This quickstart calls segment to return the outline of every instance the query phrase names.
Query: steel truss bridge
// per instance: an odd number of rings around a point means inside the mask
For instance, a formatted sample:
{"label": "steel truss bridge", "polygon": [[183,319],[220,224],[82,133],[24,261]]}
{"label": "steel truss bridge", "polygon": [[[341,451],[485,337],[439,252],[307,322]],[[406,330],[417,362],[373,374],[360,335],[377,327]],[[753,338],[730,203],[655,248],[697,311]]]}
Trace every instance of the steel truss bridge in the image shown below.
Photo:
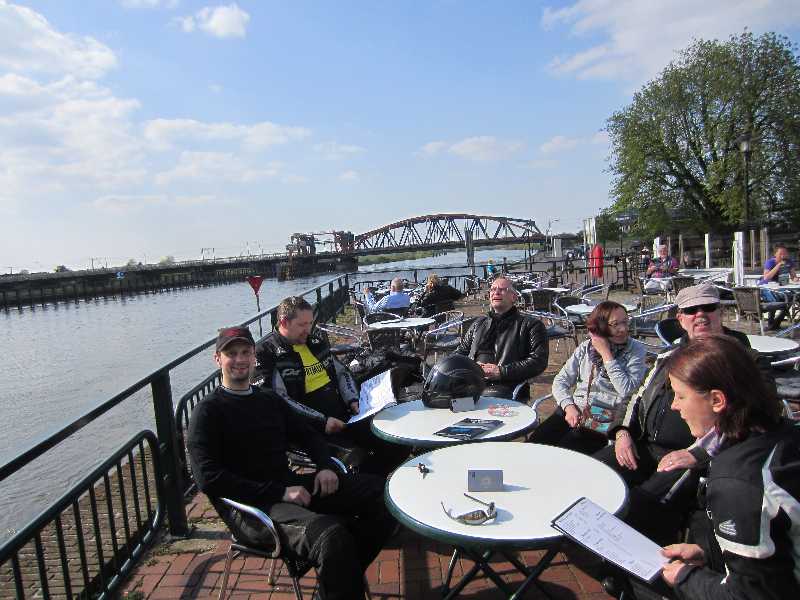
{"label": "steel truss bridge", "polygon": [[456,248],[465,246],[465,232],[471,232],[475,247],[544,241],[545,237],[533,220],[499,216],[444,213],[414,217],[390,224],[355,236],[351,252],[357,255],[380,254],[407,251]]}

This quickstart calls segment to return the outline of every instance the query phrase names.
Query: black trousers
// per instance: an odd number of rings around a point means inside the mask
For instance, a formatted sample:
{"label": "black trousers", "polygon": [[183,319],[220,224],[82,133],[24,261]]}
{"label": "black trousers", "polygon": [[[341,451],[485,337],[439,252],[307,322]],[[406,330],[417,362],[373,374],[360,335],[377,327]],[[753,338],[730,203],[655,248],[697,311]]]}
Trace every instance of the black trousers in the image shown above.
{"label": "black trousers", "polygon": [[[339,489],[333,494],[323,498],[314,495],[308,507],[282,502],[259,508],[269,515],[277,527],[285,553],[291,557],[316,567],[321,589],[326,600],[350,600],[364,598],[363,576],[366,569],[376,557],[397,524],[386,509],[383,499],[384,480],[378,477],[367,475],[339,475]],[[237,538],[257,546],[270,547],[270,538],[257,523],[237,513],[226,521]],[[311,492],[315,474],[300,475],[298,481]]]}
{"label": "black trousers", "polygon": [[629,486],[629,499],[628,510],[624,520],[633,527],[662,546],[677,542],[680,532],[687,526],[690,515],[697,507],[697,499],[698,473],[694,471],[671,493],[667,501],[666,496],[686,472],[682,469],[660,472],[656,470],[659,460],[671,450],[638,440],[635,445],[638,454],[637,469],[632,470],[622,466],[617,462],[613,445],[594,453],[593,457],[615,470]]}
{"label": "black trousers", "polygon": [[528,442],[555,446],[591,455],[608,445],[608,438],[603,434],[580,427],[574,429],[566,422],[564,410],[559,407],[556,411],[535,429],[528,438]]}

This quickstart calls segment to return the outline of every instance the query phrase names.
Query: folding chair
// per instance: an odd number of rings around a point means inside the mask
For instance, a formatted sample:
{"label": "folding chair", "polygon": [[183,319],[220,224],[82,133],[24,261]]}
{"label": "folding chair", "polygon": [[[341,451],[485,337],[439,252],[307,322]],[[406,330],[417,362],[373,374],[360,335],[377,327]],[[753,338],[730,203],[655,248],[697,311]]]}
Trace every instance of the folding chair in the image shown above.
{"label": "folding chair", "polygon": [[757,320],[759,324],[761,335],[764,335],[764,329],[763,316],[765,312],[771,312],[779,310],[787,310],[789,305],[785,302],[762,302],[761,297],[761,290],[758,288],[736,287],[732,290],[736,301],[737,310],[740,316],[751,317]]}

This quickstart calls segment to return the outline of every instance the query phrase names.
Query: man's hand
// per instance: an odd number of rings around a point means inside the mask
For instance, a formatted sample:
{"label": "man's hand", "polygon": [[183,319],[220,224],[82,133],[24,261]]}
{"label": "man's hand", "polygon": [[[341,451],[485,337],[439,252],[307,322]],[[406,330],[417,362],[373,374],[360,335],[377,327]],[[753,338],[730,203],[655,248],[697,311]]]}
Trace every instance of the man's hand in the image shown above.
{"label": "man's hand", "polygon": [[285,490],[282,500],[284,502],[297,504],[306,507],[310,504],[311,496],[306,488],[302,486],[288,486]]}
{"label": "man's hand", "polygon": [[477,364],[480,366],[484,373],[484,376],[488,379],[500,379],[500,370],[497,364],[488,363],[484,363],[478,362]]}
{"label": "man's hand", "polygon": [[338,489],[339,481],[337,475],[332,471],[327,468],[317,472],[314,483],[313,495],[320,494],[320,497],[325,497],[334,493]]}
{"label": "man's hand", "polygon": [[616,435],[614,447],[615,454],[618,464],[631,470],[637,469],[637,460],[638,456],[635,445],[629,432],[625,429],[620,429]]}
{"label": "man's hand", "polygon": [[581,419],[581,414],[576,405],[572,404],[568,404],[564,410],[565,412],[565,419],[571,428],[576,428],[579,426]]}
{"label": "man's hand", "polygon": [[328,417],[326,421],[325,429],[325,433],[329,435],[331,434],[338,433],[345,430],[346,424],[342,421],[333,417]]}
{"label": "man's hand", "polygon": [[692,468],[697,465],[697,460],[688,450],[677,450],[667,454],[658,462],[657,471],[669,471],[677,469],[683,469]]}
{"label": "man's hand", "polygon": [[681,571],[688,565],[702,566],[706,563],[703,551],[701,547],[695,544],[673,544],[662,549],[662,554],[673,561],[664,566],[662,573],[662,577],[669,586],[674,587],[676,581]]}
{"label": "man's hand", "polygon": [[359,402],[357,401],[352,401],[349,406],[350,410],[350,411],[353,415],[357,415],[359,412]]}

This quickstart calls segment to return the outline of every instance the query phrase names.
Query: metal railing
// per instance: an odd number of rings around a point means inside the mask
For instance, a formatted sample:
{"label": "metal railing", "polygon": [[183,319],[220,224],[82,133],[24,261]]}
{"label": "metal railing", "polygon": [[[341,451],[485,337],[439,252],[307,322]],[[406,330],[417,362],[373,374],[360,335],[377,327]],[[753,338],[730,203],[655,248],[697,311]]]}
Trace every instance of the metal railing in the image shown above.
{"label": "metal railing", "polygon": [[[180,402],[177,413],[173,411],[173,395],[170,372],[213,345],[216,338],[211,338],[171,361],[0,466],[0,482],[4,481],[47,452],[138,392],[150,388],[157,432],[142,431],[60,499],[0,546],[0,598],[70,598],[77,595],[104,597],[114,592],[166,516],[170,534],[183,537],[189,532],[184,503],[186,466],[182,426],[180,436],[176,424],[182,417]],[[348,302],[349,275],[342,275],[300,294],[309,300],[319,321],[333,320]],[[273,328],[278,322],[276,306],[256,314],[241,325],[250,326],[267,318]],[[198,396],[214,384],[213,374],[194,388]],[[137,461],[142,464],[141,471],[134,469]],[[66,521],[71,508],[72,516]]]}
{"label": "metal railing", "polygon": [[152,432],[142,430],[52,505],[12,537],[0,550],[0,581],[13,583],[13,588],[0,586],[0,597],[17,599],[83,596],[105,598],[116,588],[120,580],[128,574],[161,525],[164,517],[161,469],[156,437]]}

